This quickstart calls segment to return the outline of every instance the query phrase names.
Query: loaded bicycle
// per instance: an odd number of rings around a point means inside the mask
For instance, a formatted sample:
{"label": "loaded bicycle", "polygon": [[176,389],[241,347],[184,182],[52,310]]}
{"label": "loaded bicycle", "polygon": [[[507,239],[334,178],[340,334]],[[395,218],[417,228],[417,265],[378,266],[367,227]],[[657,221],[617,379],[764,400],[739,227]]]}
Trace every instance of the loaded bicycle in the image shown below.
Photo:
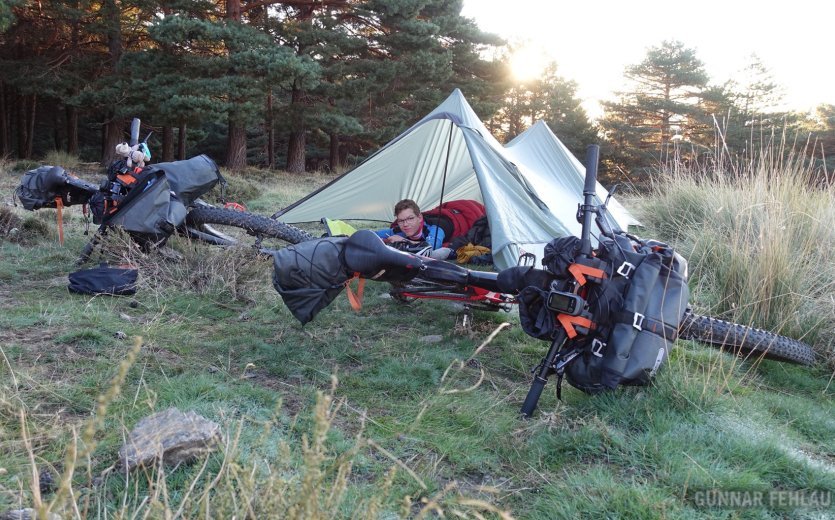
{"label": "loaded bicycle", "polygon": [[[344,282],[357,278],[391,283],[390,293],[396,300],[435,299],[458,301],[472,308],[496,311],[518,306],[523,329],[531,336],[550,342],[548,353],[534,369],[534,379],[521,410],[524,416],[532,415],[547,380],[554,375],[559,383],[564,379],[583,391],[594,393],[622,385],[646,385],[664,360],[676,338],[689,339],[754,356],[810,365],[816,360],[813,349],[805,343],[767,331],[694,313],[688,305],[687,261],[663,243],[641,239],[611,226],[606,218],[607,202],[593,204],[598,148],[592,147],[589,152],[583,202],[578,209],[578,219],[582,224],[581,237],[562,237],[551,242],[545,250],[544,267],[516,266],[497,273],[466,269],[457,265],[401,251],[385,245],[372,231],[359,231],[346,238],[331,237],[288,247],[275,254],[276,274],[273,282],[290,310],[304,324],[335,298]],[[599,229],[596,248],[592,247],[592,223]]]}
{"label": "loaded bicycle", "polygon": [[117,144],[117,159],[109,166],[106,177],[98,185],[87,181],[59,166],[42,166],[26,173],[16,191],[16,196],[29,211],[55,207],[59,212],[59,235],[63,241],[62,219],[60,213],[65,206],[83,205],[86,218],[88,205],[94,221],[99,227],[81,253],[77,263],[82,264],[89,259],[109,231],[120,227],[145,250],[161,247],[175,233],[219,246],[250,245],[257,249],[273,249],[289,243],[297,243],[313,238],[308,233],[291,225],[245,211],[241,205],[229,203],[217,207],[199,198],[221,183],[221,201],[226,183],[217,166],[208,156],[201,155],[185,160],[149,165],[145,164],[150,158],[147,142],[149,136],[139,142],[140,120],[135,118],[131,123],[130,142]]}

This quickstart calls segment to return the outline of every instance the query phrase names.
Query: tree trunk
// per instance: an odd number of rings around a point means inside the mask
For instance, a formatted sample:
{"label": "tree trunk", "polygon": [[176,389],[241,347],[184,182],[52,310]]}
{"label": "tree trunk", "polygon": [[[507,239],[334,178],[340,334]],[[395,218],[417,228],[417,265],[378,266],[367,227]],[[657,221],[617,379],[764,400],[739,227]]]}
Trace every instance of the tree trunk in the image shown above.
{"label": "tree trunk", "polygon": [[241,19],[241,0],[226,0],[226,18],[231,20],[240,21]]}
{"label": "tree trunk", "polygon": [[306,140],[304,123],[301,114],[300,106],[302,102],[303,94],[301,89],[294,85],[292,90],[291,99],[291,116],[290,114],[292,128],[290,134],[288,146],[286,171],[293,173],[304,173],[305,169],[305,152]]}
{"label": "tree trunk", "polygon": [[9,124],[9,116],[6,98],[6,90],[4,81],[0,81],[0,157],[4,157],[8,155],[11,149],[10,143]]}
{"label": "tree trunk", "polygon": [[74,106],[65,106],[66,118],[67,148],[67,154],[74,156],[78,155],[78,109]]}
{"label": "tree trunk", "polygon": [[23,158],[25,150],[26,132],[27,127],[25,124],[25,104],[23,95],[17,94],[15,96],[17,108],[15,116],[16,120],[15,126],[17,131],[17,154],[18,158]]}
{"label": "tree trunk", "polygon": [[304,131],[292,131],[290,134],[288,146],[287,164],[286,168],[289,173],[304,173],[305,169],[305,152],[306,140]]}
{"label": "tree trunk", "polygon": [[246,132],[244,127],[239,123],[232,121],[230,117],[228,129],[228,133],[226,159],[226,166],[233,170],[238,170],[243,169],[246,165]]}
{"label": "tree trunk", "polygon": [[28,96],[29,105],[27,125],[29,130],[27,131],[28,139],[26,145],[26,153],[25,158],[32,158],[33,153],[34,135],[37,94],[32,94]]}
{"label": "tree trunk", "polygon": [[179,160],[184,160],[186,153],[186,135],[187,127],[185,123],[181,123],[178,129],[178,135],[177,158]]}
{"label": "tree trunk", "polygon": [[[228,129],[226,159],[226,166],[231,169],[236,170],[246,167],[246,140],[245,129],[241,123],[234,121],[231,114],[228,117]],[[226,0],[226,19],[231,21],[240,22],[241,18],[241,0]]]}
{"label": "tree trunk", "polygon": [[338,133],[332,132],[330,135],[330,143],[329,164],[331,173],[338,173],[341,171],[341,167],[339,149],[339,145],[340,141]]}
{"label": "tree trunk", "polygon": [[110,165],[115,160],[115,148],[122,140],[122,131],[123,121],[115,119],[113,115],[104,126],[104,134],[102,154],[101,164],[106,167]]}
{"label": "tree trunk", "polygon": [[163,162],[168,162],[173,161],[174,157],[173,152],[173,129],[170,125],[163,126],[163,132],[162,149],[161,154]]}
{"label": "tree trunk", "polygon": [[273,101],[273,94],[271,89],[268,93],[266,104],[266,121],[265,121],[267,140],[266,146],[267,164],[268,169],[275,169],[275,137],[274,124]]}
{"label": "tree trunk", "polygon": [[18,108],[17,112],[18,148],[18,157],[22,159],[31,158],[33,147],[34,115],[35,109],[35,94],[30,95],[17,95],[17,102]]}
{"label": "tree trunk", "polygon": [[54,150],[59,151],[63,149],[62,142],[63,142],[62,133],[62,126],[58,109],[52,111],[53,119],[53,132]]}
{"label": "tree trunk", "polygon": [[103,9],[106,13],[106,21],[110,24],[107,28],[108,50],[111,61],[111,65],[114,71],[121,57],[123,51],[121,27],[121,22],[120,18],[121,12],[120,7],[116,5],[115,0],[105,0],[103,3]]}

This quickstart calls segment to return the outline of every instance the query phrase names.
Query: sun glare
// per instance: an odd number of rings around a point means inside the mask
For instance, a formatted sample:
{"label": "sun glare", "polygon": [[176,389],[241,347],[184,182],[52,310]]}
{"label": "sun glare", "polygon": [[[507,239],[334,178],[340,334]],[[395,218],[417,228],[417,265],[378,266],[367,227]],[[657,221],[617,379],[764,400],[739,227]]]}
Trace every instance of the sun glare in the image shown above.
{"label": "sun glare", "polygon": [[530,46],[523,46],[514,51],[511,57],[511,70],[514,77],[517,81],[524,83],[541,77],[548,63],[548,59],[545,53],[540,49]]}

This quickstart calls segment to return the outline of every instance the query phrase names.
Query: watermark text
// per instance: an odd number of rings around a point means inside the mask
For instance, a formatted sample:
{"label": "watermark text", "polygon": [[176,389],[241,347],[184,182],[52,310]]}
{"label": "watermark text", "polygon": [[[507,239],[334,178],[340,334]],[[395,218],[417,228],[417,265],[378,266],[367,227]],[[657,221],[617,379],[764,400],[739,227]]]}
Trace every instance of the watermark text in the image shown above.
{"label": "watermark text", "polygon": [[743,490],[705,489],[689,491],[688,496],[695,506],[706,508],[724,508],[735,509],[758,508],[781,509],[828,509],[833,507],[833,490],[771,490],[765,491]]}

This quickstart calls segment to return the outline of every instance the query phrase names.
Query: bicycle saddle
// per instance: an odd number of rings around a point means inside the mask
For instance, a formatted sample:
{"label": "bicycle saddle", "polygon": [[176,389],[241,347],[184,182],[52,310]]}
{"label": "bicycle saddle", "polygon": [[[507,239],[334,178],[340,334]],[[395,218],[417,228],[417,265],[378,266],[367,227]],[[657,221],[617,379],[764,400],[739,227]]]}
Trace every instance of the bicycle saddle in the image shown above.
{"label": "bicycle saddle", "polygon": [[389,247],[371,230],[359,230],[349,237],[345,243],[344,256],[345,265],[349,271],[360,273],[364,277],[374,278],[386,269],[395,268],[418,271],[424,269],[424,258]]}

